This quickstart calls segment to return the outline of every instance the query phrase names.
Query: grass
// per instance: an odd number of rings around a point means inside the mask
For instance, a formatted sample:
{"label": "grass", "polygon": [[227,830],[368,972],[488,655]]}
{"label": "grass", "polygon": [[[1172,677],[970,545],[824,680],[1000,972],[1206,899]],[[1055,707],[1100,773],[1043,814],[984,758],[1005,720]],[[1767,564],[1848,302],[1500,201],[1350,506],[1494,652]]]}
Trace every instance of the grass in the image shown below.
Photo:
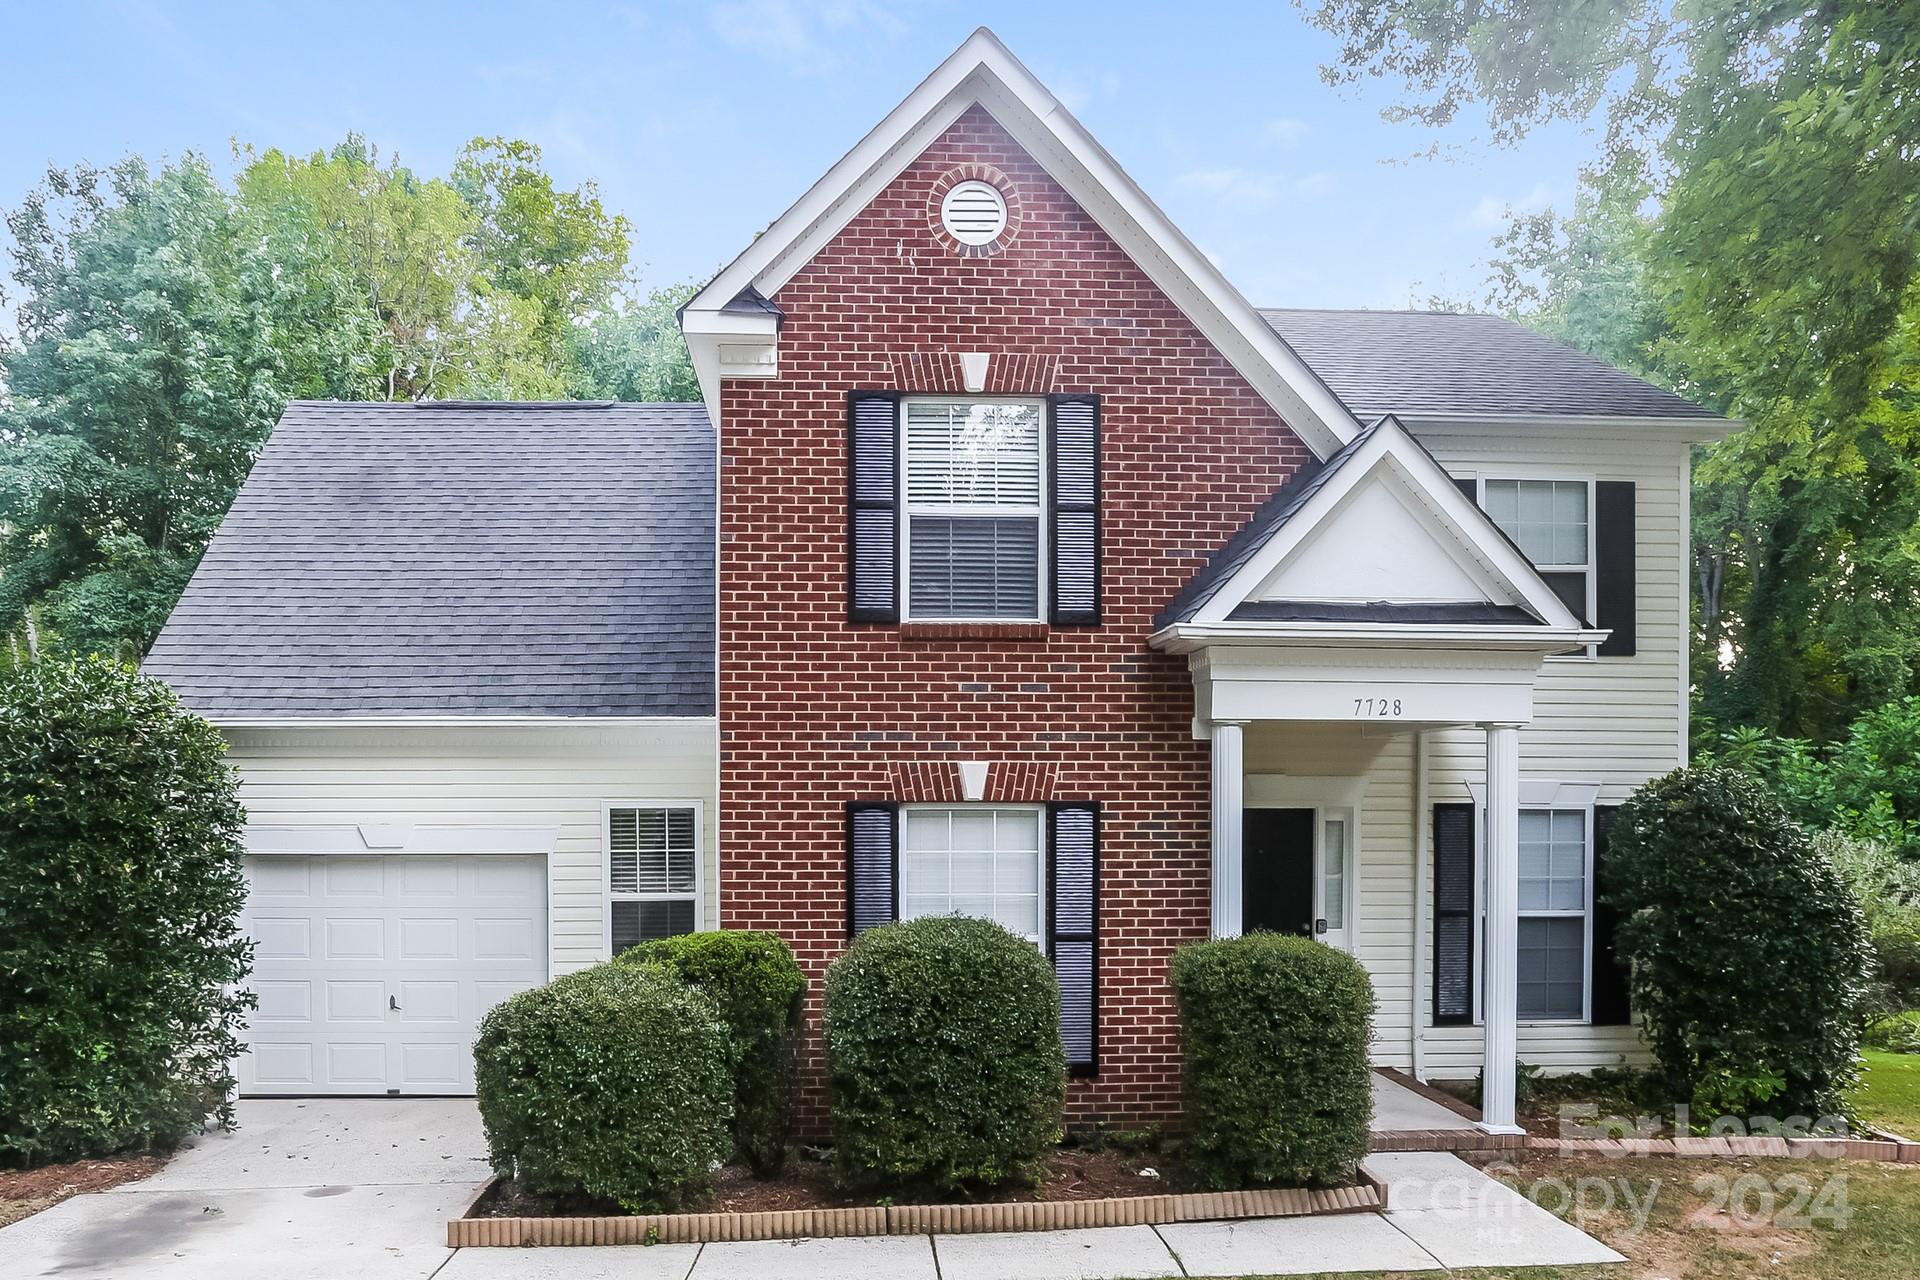
{"label": "grass", "polygon": [[[1566,1187],[1582,1191],[1589,1204],[1600,1205],[1603,1186],[1617,1207],[1585,1215],[1560,1213],[1629,1258],[1626,1267],[1462,1269],[1439,1274],[1485,1280],[1739,1280],[1762,1274],[1782,1280],[1909,1280],[1920,1273],[1920,1167],[1822,1160],[1699,1160],[1566,1157],[1535,1153],[1516,1169],[1498,1175],[1550,1209],[1561,1211]],[[1624,1206],[1629,1195],[1634,1203],[1652,1206],[1641,1229]],[[1816,1196],[1796,1218],[1791,1212],[1803,1187]],[[1730,1216],[1722,1207],[1729,1200],[1745,1206],[1748,1217]],[[1366,1280],[1348,1272],[1341,1280]]]}
{"label": "grass", "polygon": [[1891,1053],[1870,1050],[1863,1052],[1864,1066],[1862,1084],[1852,1098],[1862,1117],[1873,1124],[1904,1137],[1920,1138],[1920,1055]]}

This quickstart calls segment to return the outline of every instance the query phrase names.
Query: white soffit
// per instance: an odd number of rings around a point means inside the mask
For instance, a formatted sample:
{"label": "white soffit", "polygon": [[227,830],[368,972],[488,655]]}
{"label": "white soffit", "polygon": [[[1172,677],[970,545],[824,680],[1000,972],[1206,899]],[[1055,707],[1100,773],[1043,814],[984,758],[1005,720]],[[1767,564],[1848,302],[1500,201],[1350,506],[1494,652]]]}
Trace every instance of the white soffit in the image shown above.
{"label": "white soffit", "polygon": [[[1342,513],[1354,510],[1351,500],[1370,486],[1388,486],[1392,499],[1409,519],[1399,527],[1403,535],[1417,528],[1426,544],[1400,547],[1401,556],[1426,562],[1445,557],[1478,586],[1484,601],[1525,605],[1552,630],[1583,630],[1583,625],[1554,594],[1525,557],[1461,491],[1435,459],[1392,417],[1378,422],[1370,438],[1340,464],[1328,481],[1194,614],[1194,624],[1221,624],[1241,603],[1275,596],[1295,556],[1327,537],[1336,548],[1342,539],[1367,540],[1371,535],[1357,525],[1343,531]],[[1376,561],[1382,553],[1377,547],[1355,558],[1358,566]]]}
{"label": "white soffit", "polygon": [[1050,92],[983,26],[684,307],[680,318],[710,410],[718,410],[718,379],[738,372],[730,361],[723,369],[721,338],[733,350],[747,328],[767,347],[778,347],[774,318],[720,314],[727,303],[749,286],[770,298],[974,103],[986,109],[1130,256],[1300,437],[1323,459],[1357,434],[1361,426],[1353,415]]}

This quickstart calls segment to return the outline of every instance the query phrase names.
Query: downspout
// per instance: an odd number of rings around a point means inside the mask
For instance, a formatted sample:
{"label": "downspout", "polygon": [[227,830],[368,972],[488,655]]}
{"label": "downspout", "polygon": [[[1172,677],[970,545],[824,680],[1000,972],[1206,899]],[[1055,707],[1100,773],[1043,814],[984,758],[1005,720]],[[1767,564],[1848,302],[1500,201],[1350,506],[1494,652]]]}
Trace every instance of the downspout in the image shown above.
{"label": "downspout", "polygon": [[1427,730],[1421,727],[1415,731],[1413,744],[1414,770],[1412,829],[1414,836],[1415,867],[1414,904],[1410,933],[1412,957],[1409,1030],[1411,1073],[1416,1080],[1426,1081],[1424,1018],[1424,1000],[1427,987],[1428,959],[1424,926],[1428,916],[1430,819]]}

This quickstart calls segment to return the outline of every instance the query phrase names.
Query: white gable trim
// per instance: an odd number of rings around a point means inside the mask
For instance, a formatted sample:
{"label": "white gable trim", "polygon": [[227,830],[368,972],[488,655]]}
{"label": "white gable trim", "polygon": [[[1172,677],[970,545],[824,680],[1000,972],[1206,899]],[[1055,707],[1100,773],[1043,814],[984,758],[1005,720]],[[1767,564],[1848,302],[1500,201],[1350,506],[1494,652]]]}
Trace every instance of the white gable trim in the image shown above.
{"label": "white gable trim", "polygon": [[681,322],[710,412],[717,416],[722,377],[776,377],[778,334],[769,323],[743,338],[738,317],[720,315],[723,307],[749,285],[770,297],[969,107],[979,104],[1064,187],[1315,452],[1324,458],[1359,432],[1352,414],[1049,91],[983,26],[682,309]]}
{"label": "white gable trim", "polygon": [[1543,627],[1529,629],[1542,637],[1563,640],[1588,632],[1539,576],[1529,561],[1461,491],[1434,458],[1411,437],[1396,419],[1389,417],[1376,424],[1372,434],[1241,568],[1222,584],[1191,620],[1199,628],[1229,626],[1229,615],[1280,571],[1294,551],[1318,534],[1320,523],[1341,510],[1360,485],[1385,481],[1400,485],[1423,506],[1437,537],[1445,537],[1457,562],[1485,586],[1487,600],[1524,605],[1545,622]]}

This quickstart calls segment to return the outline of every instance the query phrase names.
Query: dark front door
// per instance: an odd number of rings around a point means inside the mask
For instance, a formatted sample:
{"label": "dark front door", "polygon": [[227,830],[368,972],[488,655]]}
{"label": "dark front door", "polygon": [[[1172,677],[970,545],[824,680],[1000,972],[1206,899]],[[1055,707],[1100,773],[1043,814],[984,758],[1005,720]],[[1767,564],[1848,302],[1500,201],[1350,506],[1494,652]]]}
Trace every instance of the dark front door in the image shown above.
{"label": "dark front door", "polygon": [[1263,931],[1314,936],[1314,810],[1260,808],[1244,810],[1243,855],[1243,932]]}

